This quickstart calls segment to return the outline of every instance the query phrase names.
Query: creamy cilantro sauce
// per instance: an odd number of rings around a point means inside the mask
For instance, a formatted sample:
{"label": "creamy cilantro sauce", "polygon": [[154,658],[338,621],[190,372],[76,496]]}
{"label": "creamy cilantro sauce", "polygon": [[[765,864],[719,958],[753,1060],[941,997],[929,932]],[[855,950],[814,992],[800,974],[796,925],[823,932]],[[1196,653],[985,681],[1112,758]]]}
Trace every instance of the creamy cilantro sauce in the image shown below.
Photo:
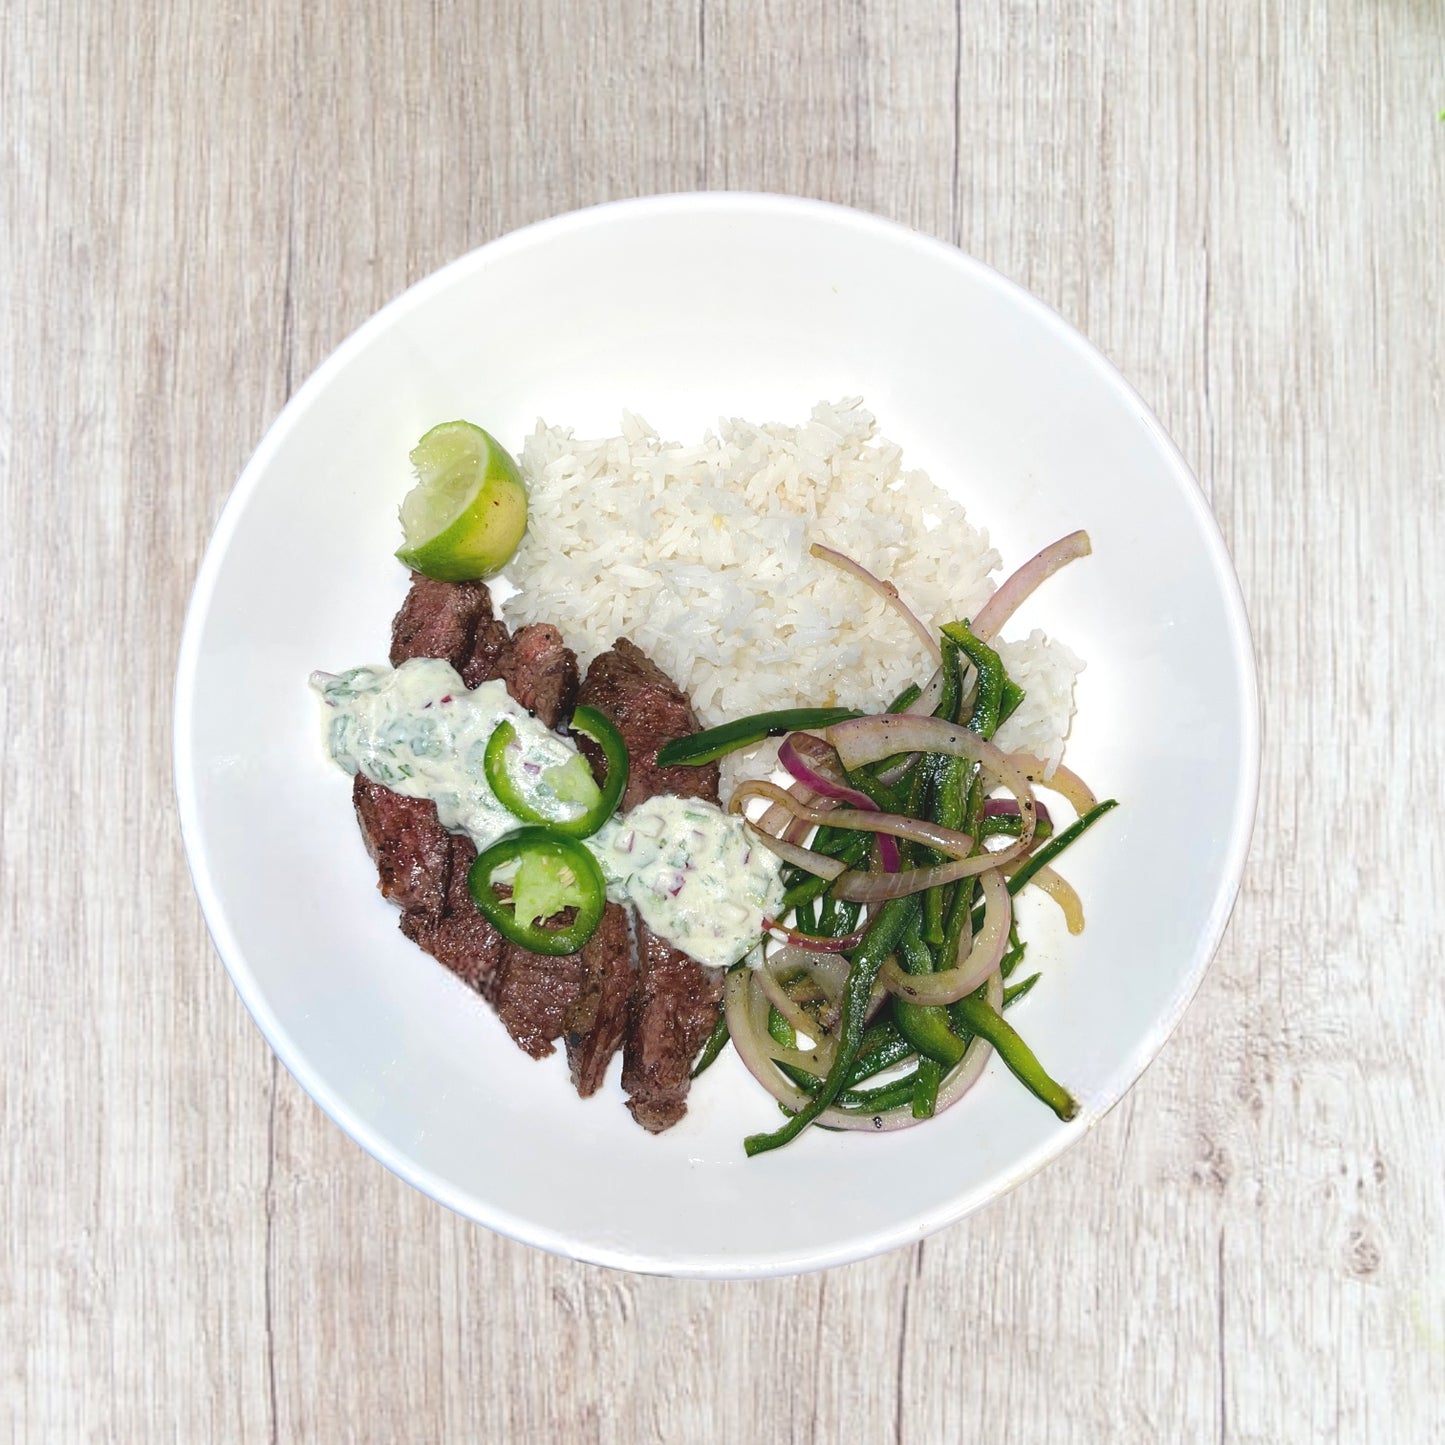
{"label": "creamy cilantro sauce", "polygon": [[[310,682],[322,701],[325,742],[332,759],[352,775],[358,772],[402,795],[435,801],[443,827],[468,834],[480,852],[522,825],[487,785],[483,764],[487,742],[501,721],[513,723],[518,745],[508,759],[508,772],[532,807],[557,818],[581,815],[586,805],[575,801],[579,771],[586,767],[573,743],[549,731],[511,698],[500,680],[468,690],[454,667],[440,659],[411,659],[398,668],[360,667],[337,676],[316,672]],[[757,943],[765,916],[774,916],[784,893],[778,859],[749,839],[740,820],[707,801],[663,795],[616,815],[584,843],[597,859],[613,902],[632,902],[650,929],[703,964],[722,966],[735,962]]]}

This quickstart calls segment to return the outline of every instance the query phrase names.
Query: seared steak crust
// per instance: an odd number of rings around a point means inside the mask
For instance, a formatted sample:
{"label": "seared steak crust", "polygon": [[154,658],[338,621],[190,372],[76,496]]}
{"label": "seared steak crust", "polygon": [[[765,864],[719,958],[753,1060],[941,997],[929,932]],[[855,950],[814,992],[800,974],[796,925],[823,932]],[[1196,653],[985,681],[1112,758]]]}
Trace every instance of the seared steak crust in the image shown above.
{"label": "seared steak crust", "polygon": [[445,900],[440,915],[433,919],[413,911],[404,912],[400,924],[401,931],[475,990],[486,994],[503,958],[505,942],[473,904],[468,885],[468,874],[477,852],[468,837],[448,834],[449,851]]}
{"label": "seared steak crust", "polygon": [[511,664],[512,638],[505,624],[495,619],[479,622],[469,654],[459,669],[466,687],[472,690],[485,682],[505,677]]}
{"label": "seared steak crust", "polygon": [[580,955],[551,956],[536,954],[511,943],[505,945],[503,961],[490,996],[494,1007],[516,1044],[534,1057],[539,1058],[552,1054],[554,1042],[563,1035],[566,1017],[580,994],[583,968]]}

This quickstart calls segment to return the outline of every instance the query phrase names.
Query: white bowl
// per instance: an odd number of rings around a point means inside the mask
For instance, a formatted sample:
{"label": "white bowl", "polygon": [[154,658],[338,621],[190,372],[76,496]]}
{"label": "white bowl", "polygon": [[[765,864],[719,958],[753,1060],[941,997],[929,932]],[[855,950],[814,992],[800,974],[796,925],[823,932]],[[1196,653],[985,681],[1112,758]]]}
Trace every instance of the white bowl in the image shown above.
{"label": "white bowl", "polygon": [[[1182,1015],[1223,932],[1246,858],[1258,780],[1257,698],[1252,652],[1239,589],[1213,518],[1188,468],[1144,403],[1088,343],[1037,300],[955,249],[864,213],[778,196],[703,194],[619,202],[527,227],[465,256],[409,290],[351,336],[299,390],[265,437],[227,504],[199,574],[182,645],[176,695],[176,779],[186,851],[211,933],[245,1003],[286,1067],[344,1130],[415,1187],[488,1227],[559,1254],[634,1270],[716,1278],[785,1273],[844,1263],[914,1241],[1009,1189],[1079,1138],[1136,1080]],[[538,417],[609,435],[629,407],[675,438],[698,436],[722,414],[796,421],[819,399],[861,394],[887,434],[986,525],[1010,570],[1045,542],[1082,525],[1095,553],[1051,581],[1017,621],[1048,628],[1087,660],[1068,760],[1121,805],[1066,860],[1088,908],[1087,932],[1061,941],[1041,915],[1043,980],[1011,1016],[1083,1109],[1063,1125],[994,1062],[975,1092],[929,1126],[876,1137],[811,1131],[789,1148],[748,1161],[742,1136],[780,1123],[776,1108],[729,1053],[695,1088],[685,1122],[656,1138],[631,1122],[614,1075],[594,1099],[578,1100],[559,1055],[538,1064],[513,1047],[490,1009],[399,933],[353,823],[348,780],[324,759],[307,672],[381,659],[406,577],[392,558],[408,448],[435,421],[467,415],[516,448]]]}

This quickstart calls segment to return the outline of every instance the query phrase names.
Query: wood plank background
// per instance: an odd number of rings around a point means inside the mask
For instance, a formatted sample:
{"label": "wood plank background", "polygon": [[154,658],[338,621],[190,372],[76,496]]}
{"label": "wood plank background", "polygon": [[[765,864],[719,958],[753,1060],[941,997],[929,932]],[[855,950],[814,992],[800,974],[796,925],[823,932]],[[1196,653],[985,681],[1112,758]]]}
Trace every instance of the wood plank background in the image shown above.
{"label": "wood plank background", "polygon": [[[0,7],[0,857],[4,1047],[0,1054],[0,1435],[24,1441],[725,1440],[1408,1442],[1445,1438],[1445,986],[1442,981],[1442,558],[1445,554],[1445,11],[1436,0],[1262,6],[1253,0],[954,1],[500,0],[468,4],[9,1]],[[908,1251],[812,1278],[729,1286],[634,1278],[549,1258],[465,1224],[386,1174],[333,1127],[275,1064],[210,949],[181,854],[169,775],[171,684],[183,609],[201,552],[234,476],[296,383],[372,310],[444,261],[521,223],[614,196],[712,187],[794,191],[867,208],[949,239],[1034,290],[1090,335],[1152,401],[1210,492],[1252,608],[1266,702],[1264,787],[1253,858],[1228,939],[1184,1024],[1133,1095],[1067,1157],[1002,1203]]]}

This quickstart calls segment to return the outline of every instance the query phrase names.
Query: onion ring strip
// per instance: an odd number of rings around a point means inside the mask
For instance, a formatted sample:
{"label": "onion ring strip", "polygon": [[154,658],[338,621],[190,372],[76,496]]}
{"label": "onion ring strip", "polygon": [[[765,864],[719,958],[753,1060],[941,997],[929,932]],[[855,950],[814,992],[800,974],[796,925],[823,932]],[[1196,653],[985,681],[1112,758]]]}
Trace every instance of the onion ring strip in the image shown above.
{"label": "onion ring strip", "polygon": [[[759,1046],[752,1000],[761,993],[754,989],[753,969],[743,967],[727,974],[725,1005],[732,1040],[742,1062],[773,1098],[795,1112],[808,1104],[809,1096],[782,1076],[770,1063],[768,1052]],[[910,1106],[903,1105],[891,1110],[876,1112],[855,1111],[837,1106],[824,1110],[816,1122],[826,1127],[861,1132],[883,1132],[912,1127],[924,1121],[913,1118]],[[993,1048],[984,1040],[975,1036],[958,1064],[946,1077],[940,1087],[935,1108],[935,1116],[961,1099],[981,1076]],[[988,979],[988,1000],[994,1009],[1002,1008],[1003,986],[997,971]]]}
{"label": "onion ring strip", "polygon": [[[1085,922],[1083,906],[1079,894],[1061,875],[1047,864],[1038,868],[1027,881],[1029,886],[1038,886],[1061,908],[1068,932],[1073,936],[1084,932]],[[1019,860],[1018,866],[1022,866],[1023,860]]]}
{"label": "onion ring strip", "polygon": [[[739,812],[745,803],[756,797],[767,798],[812,824],[890,835],[926,845],[955,858],[966,858],[975,845],[971,836],[924,821],[902,815],[851,809],[832,811],[810,808],[794,799],[785,790],[764,780],[745,780],[734,792],[729,802],[729,812]],[[907,875],[883,875],[898,878]]]}
{"label": "onion ring strip", "polygon": [[846,870],[846,863],[765,833],[752,822],[745,819],[745,826],[760,844],[784,860],[815,876],[830,880],[835,879]]}
{"label": "onion ring strip", "polygon": [[936,665],[942,662],[941,647],[931,631],[902,600],[897,588],[893,583],[880,578],[843,553],[815,542],[810,547],[810,554],[852,575],[881,596],[908,624],[921,640]]}
{"label": "onion ring strip", "polygon": [[1048,545],[1011,575],[989,599],[972,622],[972,631],[982,642],[989,642],[1037,587],[1070,561],[1091,554],[1091,543],[1086,531],[1078,530]]}
{"label": "onion ring strip", "polygon": [[1032,784],[1036,783],[1063,797],[1080,816],[1097,806],[1098,800],[1084,780],[1062,763],[1055,765],[1050,772],[1048,763],[1034,755],[1023,753],[1010,754],[1010,760]]}

